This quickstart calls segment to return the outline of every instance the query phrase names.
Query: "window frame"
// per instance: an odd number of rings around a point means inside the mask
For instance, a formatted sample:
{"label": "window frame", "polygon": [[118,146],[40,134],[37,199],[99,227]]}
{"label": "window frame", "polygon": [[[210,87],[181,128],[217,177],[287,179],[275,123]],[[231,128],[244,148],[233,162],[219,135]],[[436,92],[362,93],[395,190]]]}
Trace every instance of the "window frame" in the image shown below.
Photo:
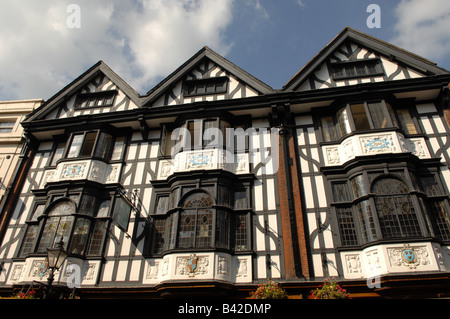
{"label": "window frame", "polygon": [[[328,110],[319,111],[317,114],[320,137],[323,142],[329,143],[337,142],[344,138],[353,134],[368,133],[374,131],[401,130],[405,136],[421,134],[421,132],[415,117],[411,112],[411,109],[402,102],[396,102],[392,103],[389,99],[384,98],[378,99],[355,100],[347,103],[336,103],[335,112],[330,114]],[[368,129],[358,129],[355,120],[352,110],[352,106],[364,105],[364,115],[368,125]],[[399,110],[406,110],[408,111],[410,123],[409,124],[414,126],[415,133],[410,133],[400,119],[398,113]],[[377,104],[381,105],[381,112],[377,112],[386,120],[386,127],[378,127],[376,120],[375,110],[371,107]],[[330,118],[333,120],[333,126],[328,125],[331,123]],[[334,134],[326,134],[330,131],[334,131]],[[337,137],[334,139],[330,138],[333,135]],[[326,122],[326,127],[323,126]],[[328,119],[327,121],[323,120]]]}
{"label": "window frame", "polygon": [[8,134],[13,132],[17,124],[17,122],[18,118],[1,118],[0,121],[0,134]]}
{"label": "window frame", "polygon": [[[421,133],[420,126],[418,123],[417,118],[414,113],[410,112],[413,110],[410,107],[406,106],[401,106],[399,105],[396,109],[395,111],[398,119],[398,124],[406,136],[412,135],[416,135]],[[408,120],[412,122],[408,123],[413,126],[415,132],[411,133],[408,128],[408,124],[403,122],[403,117],[400,117],[399,112],[400,111],[407,111],[408,116],[409,116]]]}
{"label": "window frame", "polygon": [[[219,77],[213,77],[206,79],[191,79],[183,81],[183,93],[184,97],[192,97],[210,95],[219,94],[223,94],[227,92],[228,88],[229,78],[226,76],[221,76]],[[213,91],[208,93],[208,85],[209,87],[213,86]],[[204,91],[203,91],[199,88],[204,88]]]}
{"label": "window frame", "polygon": [[118,90],[109,90],[107,91],[93,92],[77,94],[79,95],[76,98],[75,105],[75,109],[78,110],[98,108],[105,107],[109,107],[114,105],[116,97],[118,94]]}
{"label": "window frame", "polygon": [[[249,206],[250,198],[248,198],[249,190],[249,185],[233,185],[222,182],[219,180],[210,180],[206,179],[195,183],[188,183],[184,182],[171,187],[171,189],[167,212],[157,212],[156,209],[160,198],[169,196],[167,190],[157,191],[152,203],[155,210],[151,217],[153,221],[152,226],[152,233],[149,237],[147,253],[152,256],[163,255],[171,251],[215,250],[225,250],[233,253],[247,252],[251,250],[251,238],[250,221],[251,209]],[[195,209],[197,217],[198,211],[203,209],[210,209],[212,214],[211,229],[210,246],[206,247],[196,247],[194,242],[194,247],[179,247],[179,234],[183,212]],[[212,198],[212,206],[191,208],[185,207],[185,202],[190,196],[203,193]],[[246,231],[245,245],[241,243],[240,246],[247,248],[238,250],[233,244],[237,241],[236,237],[235,220],[239,216],[244,216]],[[247,207],[234,208],[234,196],[235,190],[243,192],[247,195]],[[220,199],[223,187],[228,187],[229,193],[229,202],[227,203]],[[228,223],[224,228],[217,224],[221,218]],[[193,231],[196,231],[197,223]],[[188,190],[183,193],[183,189]],[[223,242],[226,237],[226,243]]]}
{"label": "window frame", "polygon": [[[381,60],[378,58],[373,58],[369,59],[359,60],[339,62],[334,62],[330,63],[331,71],[331,75],[334,81],[338,81],[355,79],[360,78],[374,77],[385,76],[385,72]],[[358,67],[364,66],[365,74],[358,74]],[[375,68],[375,71],[371,73],[369,69],[369,65],[373,64]],[[353,74],[349,75],[346,68],[351,69],[355,72]],[[340,72],[336,70],[341,67],[342,71]],[[341,73],[340,76],[338,73]]]}
{"label": "window frame", "polygon": [[[232,142],[231,137],[235,146],[233,149],[235,153],[243,150],[236,147],[236,135],[230,136],[227,133],[227,129],[238,129],[243,128],[244,132],[247,125],[241,121],[235,121],[228,116],[223,116],[216,114],[202,118],[191,118],[179,120],[175,123],[165,123],[161,124],[161,128],[159,154],[160,158],[170,158],[181,152],[198,150],[221,149],[228,149]],[[214,140],[209,140],[205,133],[207,129],[212,127],[217,129],[221,132],[221,136],[214,136]],[[245,135],[244,146],[246,152],[248,149],[249,142],[248,135]],[[173,140],[172,137],[176,129],[180,129],[180,133],[177,139]],[[215,123],[213,126],[207,127],[206,123]],[[190,135],[188,137],[184,136],[186,132]],[[217,138],[222,140],[216,141]]]}
{"label": "window frame", "polygon": [[[366,246],[380,241],[387,242],[403,239],[420,240],[431,237],[444,242],[450,242],[450,214],[449,195],[444,188],[438,171],[412,171],[406,167],[399,168],[395,168],[372,168],[368,169],[364,168],[345,177],[329,177],[329,183],[332,209],[334,218],[332,223],[336,228],[339,235],[339,246],[345,248]],[[388,236],[383,229],[381,218],[376,202],[383,197],[403,197],[407,196],[417,223],[418,235],[408,233],[405,237]],[[386,178],[393,178],[407,186],[407,194],[377,194],[373,188],[376,182]],[[350,211],[353,228],[349,231],[356,233],[356,242],[345,237],[349,230],[345,228],[349,224],[342,224],[339,215],[341,209]],[[434,176],[437,192],[427,193],[419,183],[421,176]],[[351,180],[359,176],[362,177],[368,191],[360,194],[354,194]],[[447,210],[438,212],[438,219],[432,210],[431,203],[439,203]],[[347,196],[336,197],[335,185],[343,185]],[[363,215],[359,208],[362,204],[370,208],[370,214],[361,219]]]}
{"label": "window frame", "polygon": [[[103,256],[107,235],[107,231],[110,226],[112,218],[112,207],[114,196],[108,191],[102,195],[94,191],[85,190],[72,192],[68,191],[61,195],[57,194],[47,196],[48,200],[45,208],[42,214],[35,219],[34,216],[37,208],[43,205],[44,200],[38,196],[35,200],[34,209],[26,222],[26,230],[21,240],[17,254],[17,258],[26,258],[31,255],[41,255],[46,253],[46,248],[51,248],[42,246],[45,245],[42,241],[47,224],[51,219],[58,219],[58,225],[54,232],[51,242],[55,243],[58,238],[58,229],[62,219],[67,218],[71,218],[70,228],[64,231],[68,238],[64,240],[64,247],[70,256],[74,256],[78,258],[88,259],[97,258]],[[94,239],[93,237],[98,224],[104,225],[104,232],[100,244],[100,249],[95,254],[91,253],[91,244]],[[94,196],[95,200],[92,214],[81,211],[81,206],[85,196]],[[51,215],[53,209],[62,203],[69,203],[75,209],[71,212],[55,215]],[[99,216],[101,205],[104,201],[109,201],[109,206],[106,215]],[[35,235],[30,241],[28,234],[30,229],[34,229]],[[84,233],[76,226],[85,223]],[[82,239],[82,242],[77,242],[77,239]],[[73,251],[76,246],[77,251]]]}
{"label": "window frame", "polygon": [[[127,145],[127,135],[123,134],[117,134],[117,135],[110,133],[110,130],[98,129],[91,129],[93,130],[79,131],[75,131],[69,134],[67,139],[60,138],[55,141],[52,150],[51,158],[48,164],[52,167],[55,167],[60,161],[71,161],[81,159],[86,159],[90,158],[107,162],[115,162],[122,161]],[[86,137],[90,134],[95,134],[95,138],[90,149],[89,154],[82,154],[84,148],[86,144]],[[80,140],[79,145],[73,145],[74,141],[78,136]],[[74,146],[73,155],[70,154],[73,146]],[[118,142],[119,140],[123,140],[119,146]],[[102,141],[106,135],[106,140],[103,141],[104,145]],[[117,157],[113,157],[117,152]],[[117,151],[116,148],[121,148]]]}

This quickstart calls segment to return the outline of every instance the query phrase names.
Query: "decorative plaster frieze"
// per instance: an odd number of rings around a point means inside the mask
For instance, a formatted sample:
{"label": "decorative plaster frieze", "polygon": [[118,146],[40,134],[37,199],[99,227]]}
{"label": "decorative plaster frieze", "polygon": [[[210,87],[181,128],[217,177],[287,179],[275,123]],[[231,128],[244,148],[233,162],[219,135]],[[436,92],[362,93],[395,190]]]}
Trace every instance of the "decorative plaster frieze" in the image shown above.
{"label": "decorative plaster frieze", "polygon": [[443,247],[436,243],[425,243],[383,244],[369,247],[360,251],[355,251],[341,252],[342,265],[345,278],[353,279],[360,278],[371,278],[382,275],[392,273],[405,273],[421,271],[446,271],[445,258],[442,254]]}
{"label": "decorative plaster frieze", "polygon": [[195,170],[222,169],[237,174],[242,174],[249,173],[250,169],[249,160],[249,156],[247,153],[241,154],[231,154],[225,150],[219,149],[213,149],[209,150],[204,150],[186,151],[176,154],[173,159],[167,160],[160,160],[159,163],[158,179],[165,179],[171,175],[178,172],[195,171]]}
{"label": "decorative plaster frieze", "polygon": [[354,158],[357,156],[375,155],[389,153],[411,153],[422,159],[431,157],[424,138],[405,138],[400,132],[387,132],[383,133],[363,134],[356,134],[345,139],[339,144],[321,146],[325,162],[325,166],[334,166],[341,165]]}
{"label": "decorative plaster frieze", "polygon": [[80,180],[84,179],[104,184],[113,183],[118,183],[120,170],[122,164],[108,164],[104,162],[96,160],[86,160],[84,161],[74,161],[59,163],[55,169],[49,169],[44,172],[43,176],[44,176],[39,187],[44,188],[47,183],[70,180]]}
{"label": "decorative plaster frieze", "polygon": [[345,256],[345,260],[348,273],[353,274],[360,274],[363,272],[362,268],[361,259],[359,254],[351,254]]}
{"label": "decorative plaster frieze", "polygon": [[193,253],[189,254],[183,253],[176,253],[167,255],[162,258],[146,259],[143,280],[143,284],[155,284],[167,281],[180,280],[196,280],[200,279],[217,280],[223,280],[231,282],[249,282],[252,280],[251,267],[251,256],[235,256],[225,253],[209,253]]}

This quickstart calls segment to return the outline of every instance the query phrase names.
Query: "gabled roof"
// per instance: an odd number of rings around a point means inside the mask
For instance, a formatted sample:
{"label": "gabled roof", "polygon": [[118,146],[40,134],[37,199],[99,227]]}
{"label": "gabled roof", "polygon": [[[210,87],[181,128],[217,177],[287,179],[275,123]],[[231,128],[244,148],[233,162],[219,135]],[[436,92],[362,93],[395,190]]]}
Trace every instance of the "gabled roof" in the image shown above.
{"label": "gabled roof", "polygon": [[33,112],[29,114],[25,121],[31,121],[37,119],[42,119],[56,108],[66,99],[75,94],[91,81],[96,78],[99,74],[103,73],[108,78],[137,105],[140,105],[140,97],[138,93],[109,67],[103,61],[99,61],[69,84],[49,99]]}
{"label": "gabled roof", "polygon": [[205,59],[209,59],[241,81],[245,83],[254,89],[260,94],[267,94],[273,92],[272,88],[235,65],[209,48],[205,46],[192,57],[152,89],[146,95],[141,95],[136,91],[110,68],[107,64],[102,61],[98,62],[66,86],[44,103],[37,109],[28,115],[25,122],[32,121],[38,119],[43,119],[61,105],[61,103],[80,91],[83,87],[89,83],[102,73],[114,83],[118,89],[122,91],[130,98],[133,103],[139,107],[150,104],[162,94],[168,88],[176,82],[182,79],[189,72]]}
{"label": "gabled roof", "polygon": [[231,74],[257,91],[261,94],[273,93],[273,89],[269,86],[232,63],[206,46],[205,46],[192,57],[147,93],[146,97],[144,97],[142,105],[149,105],[164,93],[170,87],[177,82],[183,79],[185,75],[191,71],[200,63],[205,59],[209,59],[210,60]]}
{"label": "gabled roof", "polygon": [[283,86],[282,91],[287,91],[294,90],[300,86],[314,71],[324,63],[325,63],[327,58],[345,42],[349,40],[371,49],[381,54],[394,59],[405,64],[421,71],[424,73],[439,75],[440,74],[448,74],[449,71],[439,67],[433,62],[413,53],[359,31],[346,27],[324,48]]}

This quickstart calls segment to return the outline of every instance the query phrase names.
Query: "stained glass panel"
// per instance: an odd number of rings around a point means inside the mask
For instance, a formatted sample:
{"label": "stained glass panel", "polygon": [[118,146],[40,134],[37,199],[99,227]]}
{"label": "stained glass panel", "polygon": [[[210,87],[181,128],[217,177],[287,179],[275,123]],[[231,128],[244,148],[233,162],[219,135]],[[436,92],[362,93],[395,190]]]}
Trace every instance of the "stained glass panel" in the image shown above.
{"label": "stained glass panel", "polygon": [[374,183],[373,190],[377,195],[375,201],[382,233],[384,238],[392,238],[417,237],[421,236],[421,231],[413,203],[409,194],[409,190],[406,184],[394,178],[384,178]]}

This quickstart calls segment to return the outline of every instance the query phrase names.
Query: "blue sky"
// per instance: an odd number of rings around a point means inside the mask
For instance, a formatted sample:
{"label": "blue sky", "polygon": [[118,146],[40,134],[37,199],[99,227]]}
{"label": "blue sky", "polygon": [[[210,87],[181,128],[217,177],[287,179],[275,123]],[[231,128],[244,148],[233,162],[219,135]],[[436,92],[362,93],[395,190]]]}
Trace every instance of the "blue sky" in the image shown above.
{"label": "blue sky", "polygon": [[[99,60],[103,60],[118,74],[141,94],[145,93],[204,46],[208,46],[254,76],[276,89],[280,88],[344,28],[348,26],[424,56],[450,71],[450,0],[368,0],[136,0],[47,0],[43,1],[17,0],[4,3],[0,12],[0,100],[41,98],[48,99]],[[369,4],[377,4],[380,8],[381,28],[369,28],[365,22],[371,13],[366,11]]]}
{"label": "blue sky", "polygon": [[[368,1],[356,0],[333,1],[319,0],[303,0],[303,6],[296,1],[283,0],[279,1],[261,0],[259,2],[265,13],[256,11],[250,6],[240,5],[244,10],[236,12],[234,18],[236,23],[232,24],[227,33],[234,45],[232,49],[226,57],[238,64],[243,62],[241,66],[248,72],[275,88],[281,88],[289,79],[293,75],[307,63],[339,33],[347,26],[351,27],[384,40],[389,40],[393,33],[394,13],[394,1],[379,1],[381,22],[381,28],[368,28],[365,22],[371,13],[366,12],[368,4],[377,3],[372,0]],[[251,29],[255,27],[255,31],[247,33],[242,33],[242,29]],[[249,19],[249,15],[254,17]]]}

